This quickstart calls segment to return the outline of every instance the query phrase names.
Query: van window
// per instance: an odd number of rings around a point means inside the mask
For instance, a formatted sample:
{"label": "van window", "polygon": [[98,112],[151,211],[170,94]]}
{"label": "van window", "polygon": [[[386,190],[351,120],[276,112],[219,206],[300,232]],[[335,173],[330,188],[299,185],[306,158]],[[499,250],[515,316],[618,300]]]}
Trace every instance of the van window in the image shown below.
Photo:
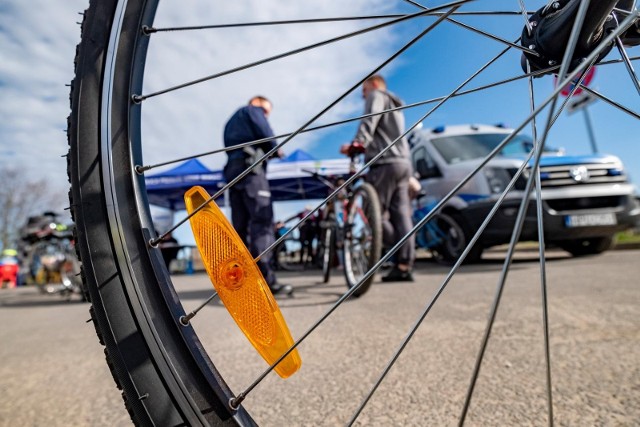
{"label": "van window", "polygon": [[[436,138],[432,140],[434,146],[447,163],[451,164],[480,158],[484,158],[502,142],[509,134],[484,134],[464,135]],[[520,156],[528,154],[533,147],[533,143],[529,138],[518,135],[501,150],[501,155],[514,156],[512,155]]]}
{"label": "van window", "polygon": [[414,151],[412,155],[412,159],[415,173],[416,171],[421,178],[427,178],[436,176],[440,176],[440,172],[435,163],[424,146],[420,146]]}

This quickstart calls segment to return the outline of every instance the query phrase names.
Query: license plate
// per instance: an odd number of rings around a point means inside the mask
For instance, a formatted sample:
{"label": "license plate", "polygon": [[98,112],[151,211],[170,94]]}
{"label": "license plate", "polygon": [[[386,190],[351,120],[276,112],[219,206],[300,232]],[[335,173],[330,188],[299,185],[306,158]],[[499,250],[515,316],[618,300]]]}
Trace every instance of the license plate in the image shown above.
{"label": "license plate", "polygon": [[616,225],[617,223],[616,215],[612,213],[608,213],[604,214],[591,214],[573,215],[569,215],[565,217],[565,225],[568,227],[577,227],[600,226],[605,226]]}

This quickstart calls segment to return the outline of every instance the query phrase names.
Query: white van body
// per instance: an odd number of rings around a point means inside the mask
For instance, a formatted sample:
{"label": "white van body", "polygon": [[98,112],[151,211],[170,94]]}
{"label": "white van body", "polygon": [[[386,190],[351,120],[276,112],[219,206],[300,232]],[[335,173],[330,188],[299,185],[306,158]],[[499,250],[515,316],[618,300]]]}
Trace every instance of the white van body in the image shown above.
{"label": "white van body", "polygon": [[[615,156],[597,154],[581,156],[569,156],[558,150],[545,149],[540,165],[540,175],[545,242],[559,246],[576,256],[599,253],[610,247],[615,233],[635,226],[640,216],[640,207],[635,196],[635,188],[629,181],[621,161]],[[424,194],[418,201],[417,218],[422,217],[480,165],[489,153],[513,131],[504,127],[483,125],[458,125],[416,130],[410,136],[413,167],[421,182]],[[453,236],[460,241],[443,256],[450,260],[455,260],[479,228],[496,201],[525,160],[533,145],[529,137],[518,135],[462,186],[440,211],[458,226]],[[467,258],[471,261],[477,260],[484,248],[509,242],[530,169],[530,161],[522,177],[517,182]],[[520,240],[538,240],[534,187]]]}

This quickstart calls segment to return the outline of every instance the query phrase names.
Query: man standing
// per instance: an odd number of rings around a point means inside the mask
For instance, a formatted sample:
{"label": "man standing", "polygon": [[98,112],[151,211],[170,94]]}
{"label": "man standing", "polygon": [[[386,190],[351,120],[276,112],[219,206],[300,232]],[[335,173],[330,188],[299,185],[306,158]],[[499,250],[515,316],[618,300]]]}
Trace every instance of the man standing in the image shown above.
{"label": "man standing", "polygon": [[[265,161],[231,188],[229,192],[232,212],[232,224],[254,257],[263,253],[274,241],[273,209],[269,184],[266,175],[267,162]],[[267,119],[272,109],[272,104],[266,97],[254,96],[247,105],[235,112],[226,124],[224,131],[224,142],[227,148],[248,142],[275,137]],[[270,139],[259,144],[226,152],[229,159],[224,169],[225,180],[229,182],[237,177],[266,153],[272,150],[276,145],[274,140]],[[293,290],[291,286],[278,284],[271,266],[272,253],[266,253],[257,263],[273,294],[291,294]]]}
{"label": "man standing", "polygon": [[[365,146],[365,161],[369,161],[387,147],[392,146],[370,169],[365,179],[376,188],[380,201],[383,215],[388,213],[389,221],[392,226],[392,236],[385,236],[385,240],[395,244],[412,229],[411,207],[409,196],[409,182],[412,172],[408,142],[404,137],[395,142],[404,132],[404,117],[402,111],[395,111],[383,114],[376,114],[402,105],[402,101],[387,90],[384,78],[378,74],[368,78],[363,84],[363,97],[365,101],[365,115],[375,114],[362,119],[353,142],[342,146],[341,153],[348,154],[357,146]],[[394,266],[388,274],[381,279],[385,282],[402,281],[413,281],[412,269],[415,258],[414,238],[412,237],[397,251]]]}

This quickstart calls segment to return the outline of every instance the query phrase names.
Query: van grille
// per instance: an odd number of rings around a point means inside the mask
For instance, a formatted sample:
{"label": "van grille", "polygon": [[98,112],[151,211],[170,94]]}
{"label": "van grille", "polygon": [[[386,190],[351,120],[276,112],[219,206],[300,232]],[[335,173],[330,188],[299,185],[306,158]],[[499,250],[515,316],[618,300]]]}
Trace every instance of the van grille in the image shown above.
{"label": "van grille", "polygon": [[568,165],[540,167],[541,186],[546,188],[590,184],[597,184],[622,183],[626,182],[626,177],[623,170],[617,164],[611,163],[606,163],[602,164]]}

